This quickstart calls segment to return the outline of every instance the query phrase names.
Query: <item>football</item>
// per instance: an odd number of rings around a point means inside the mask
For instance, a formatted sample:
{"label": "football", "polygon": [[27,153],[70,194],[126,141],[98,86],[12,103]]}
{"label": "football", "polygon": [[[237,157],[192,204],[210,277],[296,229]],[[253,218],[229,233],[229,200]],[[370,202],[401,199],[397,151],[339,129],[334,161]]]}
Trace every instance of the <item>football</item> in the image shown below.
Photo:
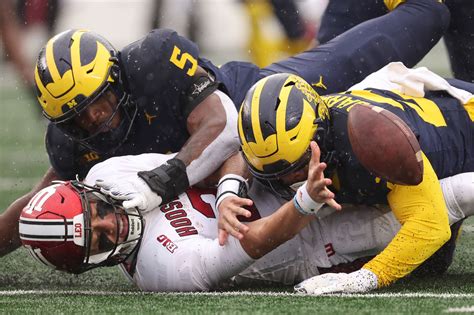
{"label": "football", "polygon": [[349,111],[347,124],[349,139],[354,153],[358,160],[365,168],[375,175],[395,184],[414,185],[421,183],[423,176],[423,165],[421,149],[415,135],[403,120],[389,111],[377,106],[365,105],[358,104],[353,106]]}

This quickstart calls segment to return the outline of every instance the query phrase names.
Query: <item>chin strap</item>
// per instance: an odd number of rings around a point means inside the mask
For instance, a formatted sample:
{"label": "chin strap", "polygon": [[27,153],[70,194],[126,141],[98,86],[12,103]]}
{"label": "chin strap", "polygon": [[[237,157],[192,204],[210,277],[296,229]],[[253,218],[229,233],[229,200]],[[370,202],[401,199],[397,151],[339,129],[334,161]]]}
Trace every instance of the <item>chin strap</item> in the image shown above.
{"label": "chin strap", "polygon": [[162,203],[167,203],[174,199],[177,196],[185,191],[189,186],[189,182],[184,162],[176,158],[173,158],[156,168],[150,171],[144,171],[138,172],[138,176],[144,180],[150,188],[153,191],[159,195],[162,199]]}

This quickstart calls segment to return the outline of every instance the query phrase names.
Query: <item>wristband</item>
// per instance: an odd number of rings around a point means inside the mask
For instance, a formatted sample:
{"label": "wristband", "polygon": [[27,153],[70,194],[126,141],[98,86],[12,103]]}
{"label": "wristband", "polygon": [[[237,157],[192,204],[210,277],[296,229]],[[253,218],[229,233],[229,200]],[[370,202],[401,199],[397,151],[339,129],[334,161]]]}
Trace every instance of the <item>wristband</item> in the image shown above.
{"label": "wristband", "polygon": [[216,210],[218,210],[219,205],[225,198],[231,195],[242,197],[246,197],[248,189],[248,184],[246,180],[241,176],[234,174],[227,174],[220,179],[218,185],[216,201],[215,206]]}
{"label": "wristband", "polygon": [[293,200],[294,205],[298,212],[304,215],[308,215],[310,214],[317,215],[318,210],[325,204],[314,201],[308,193],[306,188],[307,182],[305,182],[302,186],[298,188]]}
{"label": "wristband", "polygon": [[145,181],[152,191],[159,195],[162,199],[162,203],[167,203],[171,201],[180,194],[184,192],[189,186],[189,182],[186,171],[186,167],[183,161],[176,158],[173,158],[156,168],[150,171],[141,171],[136,174]]}

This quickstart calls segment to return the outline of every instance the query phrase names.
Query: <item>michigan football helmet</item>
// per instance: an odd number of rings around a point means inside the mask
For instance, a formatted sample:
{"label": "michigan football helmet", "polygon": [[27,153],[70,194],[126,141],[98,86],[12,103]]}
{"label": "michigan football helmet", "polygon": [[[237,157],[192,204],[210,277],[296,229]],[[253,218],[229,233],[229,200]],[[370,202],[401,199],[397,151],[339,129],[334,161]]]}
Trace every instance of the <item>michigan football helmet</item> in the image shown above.
{"label": "michigan football helmet", "polygon": [[[142,217],[136,209],[124,209],[112,199],[100,193],[98,189],[80,183],[76,181],[58,182],[39,191],[30,201],[22,211],[19,221],[19,234],[23,245],[28,248],[33,257],[52,268],[78,274],[97,267],[115,265],[125,261],[138,247],[142,236],[143,226]],[[103,231],[99,232],[96,222],[105,222],[109,224],[107,232]]]}
{"label": "michigan football helmet", "polygon": [[[57,35],[48,41],[39,54],[35,70],[35,82],[38,100],[42,108],[43,115],[49,120],[57,125],[65,134],[89,148],[98,152],[106,152],[114,149],[122,144],[126,140],[137,112],[136,104],[130,100],[130,95],[126,91],[121,75],[117,50],[106,40],[100,36],[92,32],[84,30],[68,30]],[[118,100],[111,117],[98,128],[96,132],[90,134],[76,125],[73,118],[108,91],[112,92]],[[114,116],[120,112],[121,121],[118,127],[110,129],[110,124]]]}
{"label": "michigan football helmet", "polygon": [[247,93],[239,113],[238,122],[238,130],[243,152],[251,172],[255,177],[263,179],[276,179],[301,168],[308,163],[310,156],[309,147],[311,140],[315,139],[317,129],[328,117],[328,108],[315,91],[306,81],[296,75],[283,73],[266,77],[257,82]]}

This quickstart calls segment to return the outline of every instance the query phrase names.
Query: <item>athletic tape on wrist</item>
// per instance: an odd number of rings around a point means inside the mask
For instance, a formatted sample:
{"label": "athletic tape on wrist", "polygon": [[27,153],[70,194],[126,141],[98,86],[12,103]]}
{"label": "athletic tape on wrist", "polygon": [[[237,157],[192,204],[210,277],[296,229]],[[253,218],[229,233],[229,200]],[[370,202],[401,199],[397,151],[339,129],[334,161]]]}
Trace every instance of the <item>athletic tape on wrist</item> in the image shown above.
{"label": "athletic tape on wrist", "polygon": [[308,193],[306,188],[307,184],[306,182],[300,187],[299,187],[293,199],[293,204],[294,202],[295,207],[298,211],[299,212],[304,215],[308,215],[311,214],[316,215],[318,211],[324,204],[325,203],[321,203],[314,201]]}
{"label": "athletic tape on wrist", "polygon": [[218,184],[217,194],[216,201],[216,209],[217,211],[221,202],[227,197],[232,195],[242,197],[246,197],[248,189],[248,184],[246,180],[241,176],[234,174],[228,174],[221,178]]}

